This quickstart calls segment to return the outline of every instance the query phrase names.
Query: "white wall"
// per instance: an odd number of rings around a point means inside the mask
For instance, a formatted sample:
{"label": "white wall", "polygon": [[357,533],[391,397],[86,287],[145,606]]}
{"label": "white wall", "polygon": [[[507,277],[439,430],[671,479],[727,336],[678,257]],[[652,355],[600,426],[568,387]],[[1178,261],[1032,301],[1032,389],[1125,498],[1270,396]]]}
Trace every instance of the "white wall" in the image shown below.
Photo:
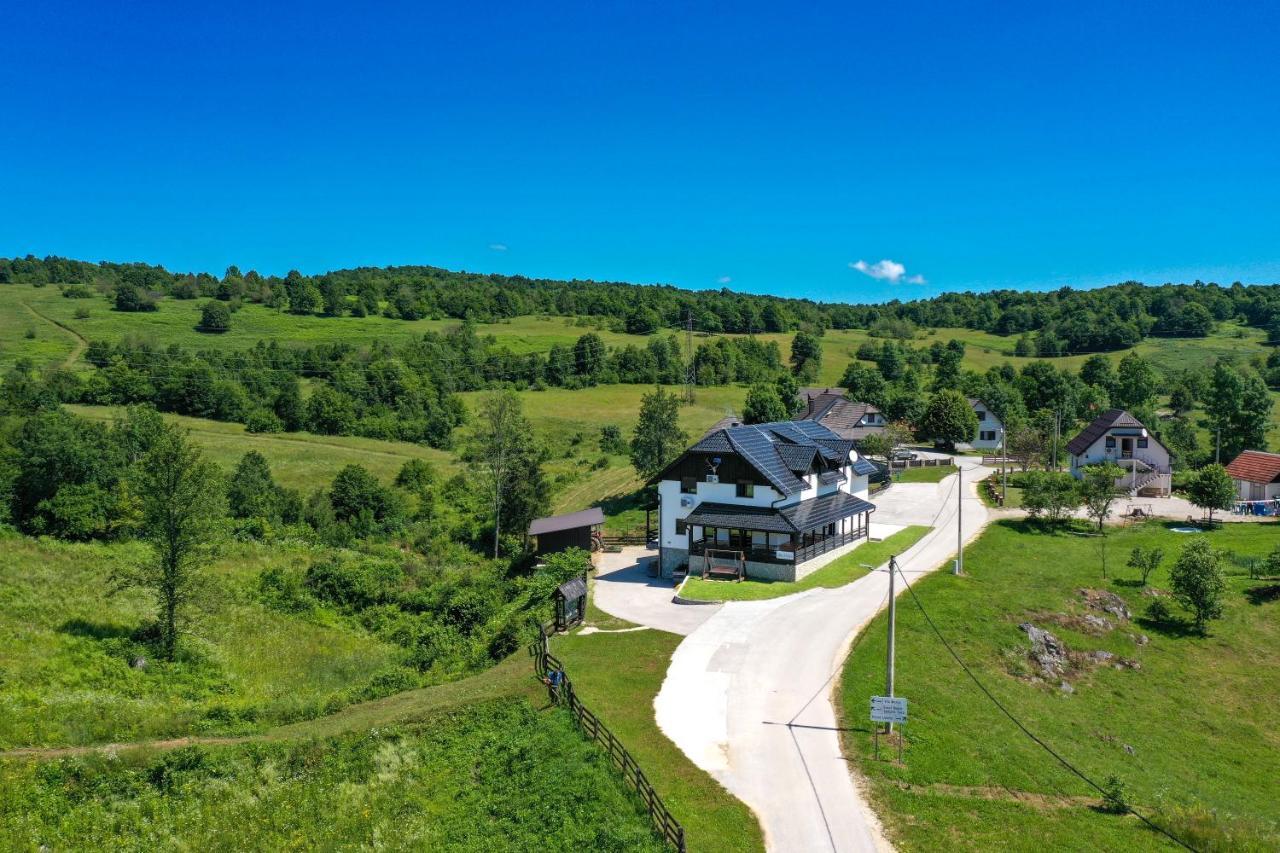
{"label": "white wall", "polygon": [[[974,405],[974,412],[980,414],[978,428],[970,445],[976,449],[997,449],[1000,445],[1000,432],[1004,428],[999,419],[983,404]],[[987,439],[980,438],[983,432],[991,433],[991,437]]]}
{"label": "white wall", "polygon": [[1121,458],[1121,440],[1127,437],[1135,439],[1133,455],[1141,460],[1152,463],[1164,471],[1168,471],[1170,467],[1169,453],[1157,440],[1144,430],[1142,434],[1148,436],[1148,446],[1144,448],[1136,447],[1136,440],[1139,436],[1115,436],[1116,445],[1111,454],[1107,454],[1106,439],[1110,432],[1101,436],[1081,454],[1071,456],[1071,472],[1078,475],[1078,469],[1090,465],[1111,461],[1125,469],[1127,460]]}
{"label": "white wall", "polygon": [[1255,492],[1255,486],[1251,481],[1236,479],[1235,483],[1237,491],[1237,495],[1240,500],[1268,500],[1280,497],[1280,483],[1272,483],[1261,486],[1259,494]]}

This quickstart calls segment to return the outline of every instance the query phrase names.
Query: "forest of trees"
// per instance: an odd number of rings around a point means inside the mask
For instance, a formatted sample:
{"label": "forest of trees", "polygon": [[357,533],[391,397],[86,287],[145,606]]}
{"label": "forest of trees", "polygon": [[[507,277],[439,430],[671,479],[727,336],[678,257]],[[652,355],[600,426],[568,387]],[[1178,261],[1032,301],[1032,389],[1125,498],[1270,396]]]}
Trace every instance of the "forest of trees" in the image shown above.
{"label": "forest of trees", "polygon": [[1234,318],[1268,331],[1280,342],[1280,285],[1167,284],[1156,286],[1127,282],[1093,290],[1013,291],[950,293],[927,299],[870,304],[842,304],[736,293],[728,290],[694,291],[665,286],[586,281],[564,281],[450,271],[427,266],[348,269],[307,277],[293,270],[282,278],[229,267],[221,277],[206,273],[175,273],[147,264],[96,263],[32,256],[0,260],[0,282],[73,285],[112,295],[119,310],[150,311],[161,298],[259,302],[298,314],[345,315],[383,314],[404,319],[452,318],[486,322],[528,314],[601,317],[618,330],[647,335],[680,326],[690,317],[697,331],[741,333],[860,328],[886,338],[908,338],[917,327],[960,327],[1018,337],[1019,355],[1050,357],[1127,348],[1148,336],[1206,336],[1217,322]]}

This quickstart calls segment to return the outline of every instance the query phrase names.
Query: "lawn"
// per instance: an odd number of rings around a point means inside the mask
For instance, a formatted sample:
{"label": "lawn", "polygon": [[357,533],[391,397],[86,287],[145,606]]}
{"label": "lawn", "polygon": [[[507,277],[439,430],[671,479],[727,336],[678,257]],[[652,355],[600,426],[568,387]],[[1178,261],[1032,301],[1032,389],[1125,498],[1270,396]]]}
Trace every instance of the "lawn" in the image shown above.
{"label": "lawn", "polygon": [[76,544],[8,535],[0,540],[0,563],[6,567],[0,598],[0,748],[74,745],[204,734],[243,734],[322,714],[351,702],[378,674],[396,666],[404,652],[326,611],[308,615],[285,614],[260,605],[255,594],[258,577],[266,567],[306,565],[310,556],[304,548],[231,543],[212,568],[210,589],[202,596],[200,612],[178,661],[146,660],[145,666],[130,665],[136,657],[151,658],[144,645],[132,640],[133,632],[154,617],[153,599],[140,591],[108,595],[108,577],[114,565],[144,559],[144,547],[136,544]]}
{"label": "lawn", "polygon": [[955,473],[955,465],[939,466],[902,469],[894,473],[894,482],[907,483],[937,483],[946,477]]}
{"label": "lawn", "polygon": [[734,853],[764,849],[759,825],[747,806],[728,793],[717,781],[693,764],[657,727],[652,703],[663,682],[672,653],[683,638],[653,629],[632,632],[561,636],[552,640],[552,652],[560,657],[582,701],[597,714],[630,751],[663,800],[685,829],[688,849],[695,851]]}
{"label": "lawn", "polygon": [[868,566],[877,567],[887,562],[889,557],[904,553],[932,528],[921,525],[911,525],[879,542],[864,542],[852,551],[797,582],[772,581],[749,579],[738,582],[706,580],[690,575],[678,592],[682,598],[705,601],[731,601],[771,599],[815,588],[833,588],[845,585],[868,573]]}
{"label": "lawn", "polygon": [[[1168,587],[1168,568],[1189,539],[1158,523],[1111,531],[1106,540],[1111,578],[1102,577],[1100,538],[1041,532],[1023,522],[995,523],[966,553],[966,575],[935,574],[917,583],[917,593],[938,629],[987,688],[1034,732],[1095,780],[1121,779],[1131,804],[1187,838],[1199,849],[1271,850],[1280,845],[1272,781],[1280,776],[1280,617],[1276,581],[1254,581],[1232,567],[1223,620],[1212,622],[1208,638],[1194,635],[1182,623],[1152,624],[1141,616],[1150,600],[1123,565],[1132,546],[1162,547],[1167,555],[1151,586]],[[868,698],[883,691],[885,617],[870,624],[845,667],[839,689],[845,753],[869,783],[870,797],[900,850],[1170,849],[1171,845],[1130,817],[1109,816],[1094,808],[1100,798],[1009,723],[941,647],[908,592],[897,607],[897,693],[911,701],[904,766],[872,759]],[[1033,681],[1024,620],[1053,631],[1073,651],[1103,650],[1138,663],[1141,669],[1083,668],[1069,676],[1070,693],[1051,681]],[[1101,634],[1082,634],[1083,588],[1107,590],[1126,600],[1135,617]],[[1280,541],[1276,525],[1237,524],[1206,534],[1213,545],[1244,557],[1262,556]]]}
{"label": "lawn", "polygon": [[540,710],[523,698],[502,698],[434,714],[418,726],[374,730],[315,739],[187,746],[166,753],[144,750],[43,760],[32,758],[0,760],[0,849],[208,850],[213,851],[309,849],[655,851],[663,850],[639,801],[597,747],[584,739],[564,710]]}

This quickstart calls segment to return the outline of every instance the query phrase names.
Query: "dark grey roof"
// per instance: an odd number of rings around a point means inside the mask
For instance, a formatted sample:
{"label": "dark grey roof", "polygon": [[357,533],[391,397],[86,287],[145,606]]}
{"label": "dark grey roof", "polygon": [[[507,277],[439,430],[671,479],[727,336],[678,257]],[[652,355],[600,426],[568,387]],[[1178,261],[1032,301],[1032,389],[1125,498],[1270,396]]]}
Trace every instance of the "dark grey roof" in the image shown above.
{"label": "dark grey roof", "polygon": [[1116,427],[1146,429],[1144,425],[1127,411],[1119,409],[1109,409],[1099,416],[1067,444],[1067,451],[1075,456],[1084,452],[1111,429]]}
{"label": "dark grey roof", "polygon": [[875,474],[879,469],[863,456],[859,455],[853,465],[854,474],[868,476]]}
{"label": "dark grey roof", "polygon": [[733,453],[734,449],[723,429],[716,432],[709,433],[689,449],[693,451],[720,453]]}
{"label": "dark grey roof", "polygon": [[737,528],[769,532],[792,533],[797,532],[779,511],[768,507],[759,507],[705,502],[698,505],[685,519],[686,523],[707,527],[718,527]]}
{"label": "dark grey roof", "polygon": [[838,491],[828,495],[811,499],[792,506],[781,508],[779,511],[797,531],[810,530],[849,516],[866,512],[875,512],[875,505],[847,493]]}
{"label": "dark grey roof", "polygon": [[789,495],[804,489],[804,482],[791,471],[774,447],[774,443],[762,426],[745,426],[726,429],[724,433],[737,452],[758,471],[783,495]]}
{"label": "dark grey roof", "polygon": [[853,440],[841,438],[818,438],[816,443],[825,458],[842,466],[846,461],[855,444]]}
{"label": "dark grey roof", "polygon": [[816,450],[814,446],[779,444],[775,444],[776,450],[790,470],[797,473],[807,472],[812,464]]}
{"label": "dark grey roof", "polygon": [[561,584],[557,589],[557,593],[565,599],[570,600],[582,597],[587,594],[587,589],[585,581],[582,576],[571,578],[571,579]]}
{"label": "dark grey roof", "polygon": [[531,522],[528,529],[528,535],[537,535],[550,532],[560,531],[595,525],[604,523],[604,515],[600,507],[592,507],[578,512],[562,515],[536,519]]}
{"label": "dark grey roof", "polygon": [[[807,484],[797,473],[803,474],[812,471],[815,452],[828,462],[843,467],[854,447],[853,443],[818,423],[810,421],[784,421],[750,425],[730,426],[707,434],[686,452],[736,454],[757,471],[782,495],[791,495],[803,490]],[[663,479],[669,470],[681,462],[683,455],[649,480],[651,484]]]}

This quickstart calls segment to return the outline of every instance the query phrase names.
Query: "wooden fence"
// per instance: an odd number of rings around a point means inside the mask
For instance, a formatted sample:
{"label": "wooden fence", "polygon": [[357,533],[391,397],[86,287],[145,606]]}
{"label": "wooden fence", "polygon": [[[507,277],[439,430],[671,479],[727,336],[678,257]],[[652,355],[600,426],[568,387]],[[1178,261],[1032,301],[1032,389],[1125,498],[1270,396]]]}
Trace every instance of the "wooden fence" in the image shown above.
{"label": "wooden fence", "polygon": [[602,721],[579,700],[561,661],[549,652],[547,626],[541,626],[539,639],[529,648],[534,660],[535,671],[540,678],[547,679],[552,671],[559,672],[561,676],[559,686],[554,689],[554,699],[569,710],[581,731],[604,749],[629,786],[634,788],[646,810],[657,833],[680,853],[686,853],[685,831],[664,804],[633,757]]}
{"label": "wooden fence", "polygon": [[952,457],[947,456],[939,458],[912,459],[906,460],[893,460],[891,464],[892,468],[897,469],[926,467],[949,466],[955,465]]}

